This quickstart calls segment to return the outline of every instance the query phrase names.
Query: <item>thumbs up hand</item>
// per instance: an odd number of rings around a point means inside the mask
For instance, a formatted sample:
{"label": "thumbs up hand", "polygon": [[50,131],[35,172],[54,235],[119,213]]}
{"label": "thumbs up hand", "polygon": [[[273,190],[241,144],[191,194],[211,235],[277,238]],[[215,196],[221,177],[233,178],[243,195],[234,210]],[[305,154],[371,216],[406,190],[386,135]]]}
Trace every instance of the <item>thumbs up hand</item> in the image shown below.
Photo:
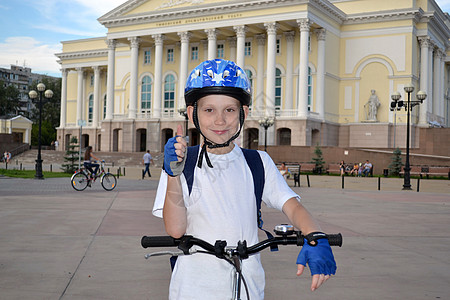
{"label": "thumbs up hand", "polygon": [[181,125],[178,125],[177,130],[177,135],[169,139],[164,148],[164,169],[168,175],[173,177],[178,176],[183,172],[185,163],[187,144],[185,137],[183,137],[183,130]]}

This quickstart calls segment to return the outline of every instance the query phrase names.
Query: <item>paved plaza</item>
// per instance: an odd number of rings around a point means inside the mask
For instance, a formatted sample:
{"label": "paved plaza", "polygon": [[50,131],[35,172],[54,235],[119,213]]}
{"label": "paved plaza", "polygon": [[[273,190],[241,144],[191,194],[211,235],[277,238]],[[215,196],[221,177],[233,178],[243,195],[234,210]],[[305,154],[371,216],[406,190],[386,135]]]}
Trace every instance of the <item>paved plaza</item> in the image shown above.
{"label": "paved plaza", "polygon": [[[154,257],[147,261],[144,256],[149,250],[140,247],[141,235],[164,235],[162,220],[152,216],[151,211],[157,185],[157,178],[139,180],[139,170],[128,169],[127,176],[119,179],[117,189],[111,192],[104,191],[98,182],[83,192],[77,192],[72,189],[68,178],[37,180],[0,177],[0,299],[167,299],[170,269],[167,257]],[[379,192],[377,178],[345,178],[345,189],[341,188],[341,179],[337,176],[310,176],[310,187],[306,187],[306,177],[302,179],[302,188],[294,188],[302,197],[303,203],[318,219],[324,231],[331,233],[341,232],[344,237],[344,247],[333,249],[338,266],[337,275],[315,292],[311,292],[309,272],[296,279],[296,259],[299,249],[294,246],[281,246],[279,252],[264,251],[262,257],[266,273],[266,299],[450,299],[450,180],[421,180],[420,193],[416,191],[416,180],[412,181],[414,191],[401,191],[402,179],[382,179]],[[282,213],[263,207],[263,216],[267,230],[286,220]]]}

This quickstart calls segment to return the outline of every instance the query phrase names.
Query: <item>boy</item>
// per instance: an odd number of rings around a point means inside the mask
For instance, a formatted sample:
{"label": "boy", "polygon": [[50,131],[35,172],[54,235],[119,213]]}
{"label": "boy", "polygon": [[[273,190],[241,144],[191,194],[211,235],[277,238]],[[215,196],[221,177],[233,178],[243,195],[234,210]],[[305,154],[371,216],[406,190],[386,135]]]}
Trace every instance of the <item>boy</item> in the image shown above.
{"label": "boy", "polygon": [[[192,71],[187,81],[185,95],[188,116],[203,137],[203,143],[197,157],[187,157],[187,143],[182,136],[182,127],[178,126],[177,135],[166,143],[164,154],[164,169],[161,176],[153,210],[154,215],[163,216],[166,232],[176,239],[187,234],[203,239],[213,244],[217,240],[226,240],[228,245],[236,245],[239,240],[246,240],[249,246],[258,242],[258,232],[255,195],[253,177],[242,150],[232,142],[239,136],[244,121],[248,114],[251,97],[250,84],[243,70],[232,62],[218,59],[203,62]],[[320,229],[311,216],[299,202],[299,197],[288,186],[275,165],[266,152],[258,151],[263,165],[265,182],[262,198],[266,205],[283,211],[292,223],[305,234],[309,234],[309,241],[316,246],[305,245],[299,254],[297,275],[301,275],[307,262],[313,275],[311,290],[315,290],[335,272],[336,267],[328,240],[319,233]],[[232,291],[232,266],[224,261],[208,255],[196,254],[179,257],[173,270],[169,295],[169,299],[229,299]],[[242,262],[242,271],[250,292],[250,299],[263,299],[265,279],[259,255],[254,255]],[[196,164],[191,189],[183,172],[186,160],[195,159]]]}

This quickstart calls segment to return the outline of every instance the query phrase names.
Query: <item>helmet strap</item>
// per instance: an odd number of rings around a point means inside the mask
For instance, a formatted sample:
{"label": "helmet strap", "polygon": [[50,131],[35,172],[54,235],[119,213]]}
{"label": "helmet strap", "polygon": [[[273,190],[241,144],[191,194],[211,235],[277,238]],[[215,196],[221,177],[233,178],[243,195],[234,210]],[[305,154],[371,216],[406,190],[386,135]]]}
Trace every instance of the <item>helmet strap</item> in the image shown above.
{"label": "helmet strap", "polygon": [[245,118],[245,114],[242,105],[240,105],[240,117],[239,115],[240,122],[240,126],[237,132],[226,142],[221,144],[217,144],[209,141],[201,131],[199,124],[197,110],[197,102],[194,103],[193,118],[193,122],[195,126],[204,139],[204,143],[201,150],[199,155],[199,159],[197,165],[200,169],[202,166],[203,156],[205,157],[208,167],[213,168],[207,152],[207,147],[211,149],[226,147],[228,147],[232,141],[236,139],[239,136],[244,123]]}

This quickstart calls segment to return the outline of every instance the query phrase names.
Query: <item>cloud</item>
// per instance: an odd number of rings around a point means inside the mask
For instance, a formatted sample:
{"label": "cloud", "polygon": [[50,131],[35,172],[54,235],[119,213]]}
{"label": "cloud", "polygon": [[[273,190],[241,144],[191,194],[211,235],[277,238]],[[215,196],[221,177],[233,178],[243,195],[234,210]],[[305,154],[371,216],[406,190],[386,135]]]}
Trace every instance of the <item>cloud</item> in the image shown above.
{"label": "cloud", "polygon": [[0,43],[0,67],[9,68],[11,64],[25,65],[31,68],[33,73],[47,74],[53,76],[57,76],[60,72],[60,65],[56,62],[58,58],[54,57],[54,53],[62,52],[60,44],[49,45],[41,42],[31,37],[21,36],[19,37],[10,37],[6,39],[4,43]]}
{"label": "cloud", "polygon": [[98,0],[94,1],[90,0],[76,0],[74,1],[85,7],[90,9],[90,10],[96,17],[97,18],[107,13],[113,9],[126,2],[123,0]]}

